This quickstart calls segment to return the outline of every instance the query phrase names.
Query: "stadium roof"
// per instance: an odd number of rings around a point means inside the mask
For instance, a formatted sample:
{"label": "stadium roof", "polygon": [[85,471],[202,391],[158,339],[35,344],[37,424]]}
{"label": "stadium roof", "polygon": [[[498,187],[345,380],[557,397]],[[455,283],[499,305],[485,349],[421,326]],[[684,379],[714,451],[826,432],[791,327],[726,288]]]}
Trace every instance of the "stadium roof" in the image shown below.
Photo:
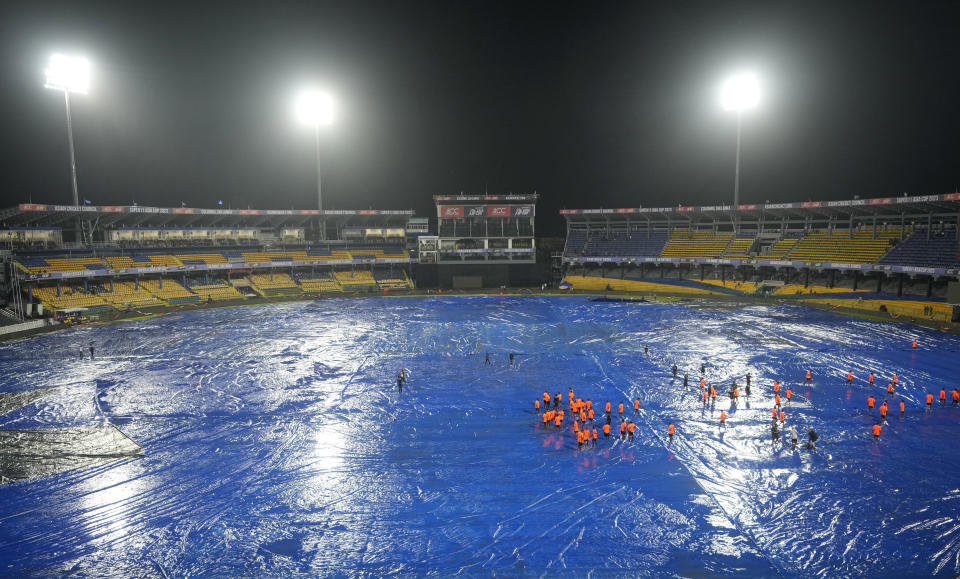
{"label": "stadium roof", "polygon": [[786,218],[799,217],[828,218],[837,216],[882,217],[894,218],[903,214],[912,215],[960,215],[960,192],[932,195],[876,198],[833,201],[812,201],[783,203],[739,204],[734,211],[734,205],[627,208],[563,209],[558,212],[571,221],[581,220],[585,221],[596,217],[628,219],[635,217],[652,220],[664,220],[725,217],[729,218],[734,214],[741,218],[752,219],[762,217]]}
{"label": "stadium roof", "polygon": [[26,203],[0,211],[0,224],[6,227],[19,226],[55,226],[75,219],[78,215],[97,220],[99,226],[131,227],[140,225],[161,226],[248,226],[271,227],[302,225],[320,218],[331,219],[343,223],[353,221],[361,222],[398,223],[406,222],[414,213],[413,209],[401,210],[330,210],[306,209],[274,210],[256,209],[212,209],[179,207],[173,208],[134,206],[57,205]]}

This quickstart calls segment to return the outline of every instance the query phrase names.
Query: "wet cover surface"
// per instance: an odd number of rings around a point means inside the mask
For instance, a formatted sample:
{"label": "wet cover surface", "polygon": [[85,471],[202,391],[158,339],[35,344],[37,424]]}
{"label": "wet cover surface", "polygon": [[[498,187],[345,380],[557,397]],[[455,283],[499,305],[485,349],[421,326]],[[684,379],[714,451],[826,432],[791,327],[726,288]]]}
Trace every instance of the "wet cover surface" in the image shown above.
{"label": "wet cover surface", "polygon": [[[905,325],[880,324],[797,307],[754,306],[728,311],[640,303],[595,303],[576,297],[345,299],[199,311],[106,327],[86,328],[0,345],[0,440],[4,469],[28,463],[30,456],[64,456],[83,443],[95,448],[96,462],[0,485],[0,568],[5,575],[276,575],[307,574],[525,576],[747,575],[751,576],[956,575],[960,570],[960,461],[956,460],[960,409],[937,405],[925,412],[924,395],[957,385],[959,338]],[[543,428],[532,404],[545,390],[566,397],[570,387],[594,405],[598,425],[604,424],[603,402],[612,401],[614,431],[619,430],[618,402],[637,426],[634,442],[600,438],[597,449],[578,450],[568,414],[564,429]],[[772,380],[792,389],[779,442],[771,441]],[[882,402],[893,373],[899,378],[879,441],[870,434],[880,412],[866,410],[870,393]],[[713,405],[700,403],[700,363],[719,396]],[[94,342],[97,358],[79,361],[68,353]],[[782,433],[794,424],[802,442],[794,451]],[[814,451],[803,448],[809,426],[821,435]],[[403,394],[396,392],[399,368],[409,370]],[[739,402],[725,395],[734,378],[741,389]],[[752,373],[752,395],[744,396],[746,373]],[[719,429],[720,410],[727,413],[727,428]],[[20,440],[34,452],[17,451]]]}

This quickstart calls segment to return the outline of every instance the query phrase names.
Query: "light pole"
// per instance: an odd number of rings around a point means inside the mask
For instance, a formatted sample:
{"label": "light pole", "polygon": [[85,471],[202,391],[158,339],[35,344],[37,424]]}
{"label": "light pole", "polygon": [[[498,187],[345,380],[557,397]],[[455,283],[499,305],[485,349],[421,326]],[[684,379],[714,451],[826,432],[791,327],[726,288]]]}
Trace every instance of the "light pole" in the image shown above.
{"label": "light pole", "polygon": [[736,111],[737,119],[735,175],[734,192],[734,210],[736,210],[739,202],[740,147],[741,149],[741,120],[743,111],[755,107],[759,101],[759,87],[756,79],[752,74],[742,73],[728,79],[721,90],[721,103],[724,109]]}
{"label": "light pole", "polygon": [[329,94],[313,89],[309,89],[301,93],[296,102],[296,115],[302,124],[313,127],[315,139],[317,180],[317,187],[318,209],[320,213],[320,240],[325,239],[325,223],[323,214],[320,133],[321,127],[331,124],[333,120],[335,107],[333,99]]}
{"label": "light pole", "polygon": [[[54,53],[50,58],[45,74],[45,87],[56,90],[60,90],[64,93],[71,176],[73,206],[79,206],[79,198],[75,154],[70,103],[70,93],[87,94],[89,86],[89,63],[84,57],[70,56]],[[80,219],[79,214],[76,221],[76,234],[78,242],[82,241],[80,226]]]}

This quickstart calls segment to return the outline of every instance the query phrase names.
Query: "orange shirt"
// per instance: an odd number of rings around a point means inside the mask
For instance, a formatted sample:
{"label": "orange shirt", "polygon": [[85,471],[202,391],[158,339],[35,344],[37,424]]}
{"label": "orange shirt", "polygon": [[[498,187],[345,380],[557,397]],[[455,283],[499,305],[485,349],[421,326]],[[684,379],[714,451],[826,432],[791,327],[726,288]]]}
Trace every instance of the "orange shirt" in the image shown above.
{"label": "orange shirt", "polygon": [[672,424],[671,423],[668,427],[668,434],[672,436],[674,434],[675,430],[675,426]]}
{"label": "orange shirt", "polygon": [[542,417],[542,421],[544,425],[545,424],[549,421],[548,415],[549,414],[545,412]]}
{"label": "orange shirt", "polygon": [[775,420],[777,417],[777,409],[774,407],[772,410],[772,416]]}
{"label": "orange shirt", "polygon": [[781,411],[779,414],[779,418],[780,422],[784,422],[785,420],[785,414]]}
{"label": "orange shirt", "polygon": [[561,419],[558,415],[554,420],[554,423],[556,427],[559,427],[561,424]]}
{"label": "orange shirt", "polygon": [[946,396],[945,389],[942,389],[939,396],[940,400],[945,400]]}
{"label": "orange shirt", "polygon": [[579,414],[580,420],[584,422],[586,421],[586,415],[584,411],[582,409]]}
{"label": "orange shirt", "polygon": [[549,394],[545,391],[543,394],[543,399],[545,404],[549,404],[550,400],[550,398]]}
{"label": "orange shirt", "polygon": [[535,408],[538,409],[540,408],[540,403],[538,399],[536,400],[535,401]]}
{"label": "orange shirt", "polygon": [[779,394],[778,393],[775,397],[775,401],[776,405],[780,405],[781,401]]}
{"label": "orange shirt", "polygon": [[605,411],[608,413],[612,412],[611,411],[611,403],[608,401],[607,400],[605,407]]}
{"label": "orange shirt", "polygon": [[635,424],[631,422],[627,427],[630,433],[633,434],[636,426]]}
{"label": "orange shirt", "polygon": [[610,431],[610,426],[609,424],[605,424],[603,427],[603,431],[605,435],[608,435]]}
{"label": "orange shirt", "polygon": [[954,401],[956,401],[960,400],[960,392],[956,391],[958,390],[953,390],[952,393],[952,397]]}
{"label": "orange shirt", "polygon": [[592,437],[595,441],[598,437],[598,432],[596,428],[595,427],[592,431]]}
{"label": "orange shirt", "polygon": [[885,417],[887,414],[887,407],[885,404],[880,407],[880,413],[882,417]]}
{"label": "orange shirt", "polygon": [[620,429],[621,434],[625,432],[626,430],[626,424],[625,422],[621,422]]}
{"label": "orange shirt", "polygon": [[933,399],[933,395],[931,394],[927,394],[926,399],[927,405],[932,404]]}
{"label": "orange shirt", "polygon": [[733,393],[733,395],[736,399],[739,395],[738,392],[738,388],[734,388]]}
{"label": "orange shirt", "polygon": [[900,410],[902,414],[905,410],[905,405],[903,401],[901,401],[900,404]]}
{"label": "orange shirt", "polygon": [[786,389],[786,396],[788,400],[790,400],[792,395],[792,392],[790,388]]}
{"label": "orange shirt", "polygon": [[705,388],[705,379],[702,378],[700,382],[700,385],[701,389]]}
{"label": "orange shirt", "polygon": [[873,426],[873,434],[876,438],[880,435],[881,431],[881,427],[878,424]]}
{"label": "orange shirt", "polygon": [[778,393],[780,389],[780,386],[777,380],[774,382],[774,386],[773,388],[775,393]]}
{"label": "orange shirt", "polygon": [[808,371],[806,371],[806,379],[808,379],[808,381],[811,377],[811,373],[808,369]]}
{"label": "orange shirt", "polygon": [[870,373],[869,376],[869,383],[872,384],[874,383],[874,377],[872,373]]}
{"label": "orange shirt", "polygon": [[888,393],[892,393],[894,391],[893,384],[891,383],[889,383],[887,389]]}
{"label": "orange shirt", "polygon": [[573,426],[573,431],[579,433],[580,429],[579,426],[579,422],[574,421]]}
{"label": "orange shirt", "polygon": [[594,418],[594,411],[591,409],[589,409],[587,414],[588,418],[592,421]]}
{"label": "orange shirt", "polygon": [[896,384],[897,382],[898,377],[895,373],[893,376],[893,383]]}
{"label": "orange shirt", "polygon": [[623,404],[621,401],[618,406],[619,413],[622,414],[623,412]]}
{"label": "orange shirt", "polygon": [[640,403],[639,398],[635,400],[634,405],[635,410],[639,411]]}
{"label": "orange shirt", "polygon": [[716,391],[715,387],[711,386],[710,393],[711,391],[711,396],[712,398],[716,398]]}
{"label": "orange shirt", "polygon": [[867,401],[868,407],[873,408],[875,403],[875,399],[871,396],[872,397],[869,397]]}
{"label": "orange shirt", "polygon": [[582,444],[583,442],[583,433],[579,431],[577,433],[577,439],[578,443]]}
{"label": "orange shirt", "polygon": [[726,416],[725,412],[723,411],[721,411],[720,420],[721,422],[725,422]]}
{"label": "orange shirt", "polygon": [[586,406],[587,410],[591,410],[592,408],[592,402],[589,398],[586,403]]}

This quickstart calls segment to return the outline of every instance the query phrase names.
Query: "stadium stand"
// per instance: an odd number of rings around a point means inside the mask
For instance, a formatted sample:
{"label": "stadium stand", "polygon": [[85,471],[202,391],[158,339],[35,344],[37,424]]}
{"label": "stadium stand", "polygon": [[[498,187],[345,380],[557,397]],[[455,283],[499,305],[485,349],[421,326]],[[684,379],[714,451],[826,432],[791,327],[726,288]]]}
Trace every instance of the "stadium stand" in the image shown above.
{"label": "stadium stand", "polygon": [[41,274],[46,273],[68,272],[90,270],[106,270],[108,267],[103,260],[94,257],[74,258],[59,258],[50,257],[46,258],[30,258],[23,264],[33,273]]}
{"label": "stadium stand", "polygon": [[229,263],[223,253],[181,253],[170,256],[179,264],[188,265],[210,265],[225,264]]}
{"label": "stadium stand", "polygon": [[751,259],[749,252],[755,241],[755,237],[735,237],[730,243],[723,252],[721,257],[728,259]]}
{"label": "stadium stand", "polygon": [[900,237],[900,228],[892,228],[883,232],[877,232],[875,240],[873,231],[868,229],[850,234],[846,232],[840,233],[813,232],[806,235],[799,241],[789,254],[789,259],[793,261],[816,262],[831,262],[857,264],[873,263],[885,254]]}
{"label": "stadium stand", "polygon": [[93,294],[85,293],[80,286],[69,286],[63,285],[58,297],[56,287],[37,287],[33,289],[33,294],[48,310],[57,310],[77,308],[86,308],[93,312],[97,312],[111,309],[110,305],[100,297]]}
{"label": "stadium stand", "polygon": [[139,308],[163,306],[167,304],[140,285],[139,289],[134,281],[114,281],[112,292],[109,284],[102,284],[95,287],[93,293],[115,308],[132,307]]}
{"label": "stadium stand", "polygon": [[719,258],[734,238],[732,233],[693,232],[677,229],[671,232],[669,239],[661,253],[661,257],[670,258]]}
{"label": "stadium stand", "polygon": [[253,274],[250,281],[254,290],[265,297],[297,294],[301,292],[300,286],[286,273],[279,273],[275,272],[271,274]]}
{"label": "stadium stand", "polygon": [[244,299],[245,296],[225,280],[217,280],[212,283],[204,283],[201,281],[192,282],[188,279],[188,288],[200,297],[201,301],[224,301]]}
{"label": "stadium stand", "polygon": [[412,284],[405,270],[396,271],[392,272],[388,271],[381,271],[374,269],[374,277],[379,288],[396,289],[412,289]]}
{"label": "stadium stand", "polygon": [[161,286],[161,280],[144,280],[140,281],[140,285],[158,298],[172,305],[196,303],[200,300],[199,296],[191,292],[179,283],[169,278],[163,278]]}
{"label": "stadium stand", "polygon": [[355,270],[353,271],[342,271],[334,272],[334,276],[338,283],[342,286],[344,290],[354,291],[372,289],[376,289],[378,286],[371,272],[363,270]]}
{"label": "stadium stand", "polygon": [[305,293],[314,293],[341,292],[342,288],[337,281],[331,278],[328,274],[318,273],[295,273],[294,277]]}
{"label": "stadium stand", "polygon": [[788,233],[771,245],[767,253],[768,257],[776,259],[786,259],[799,241],[802,236],[802,233]]}
{"label": "stadium stand", "polygon": [[928,239],[928,230],[924,228],[916,231],[880,259],[879,264],[922,267],[949,268],[960,268],[960,250],[958,250],[957,233],[955,229],[930,234]]}

